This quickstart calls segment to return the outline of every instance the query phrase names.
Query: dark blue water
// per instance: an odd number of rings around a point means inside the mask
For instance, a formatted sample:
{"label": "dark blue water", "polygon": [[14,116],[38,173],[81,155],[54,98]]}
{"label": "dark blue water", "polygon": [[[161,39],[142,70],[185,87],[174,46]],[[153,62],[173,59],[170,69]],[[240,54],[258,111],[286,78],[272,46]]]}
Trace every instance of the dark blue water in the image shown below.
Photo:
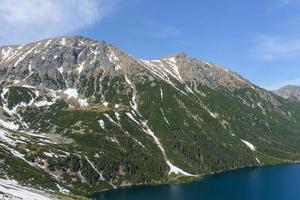
{"label": "dark blue water", "polygon": [[145,186],[131,187],[108,191],[98,194],[94,199],[101,200],[300,200],[300,167],[299,163],[294,165],[282,165],[278,166],[262,167],[243,169],[219,174],[207,177],[199,181],[187,184],[154,186]]}

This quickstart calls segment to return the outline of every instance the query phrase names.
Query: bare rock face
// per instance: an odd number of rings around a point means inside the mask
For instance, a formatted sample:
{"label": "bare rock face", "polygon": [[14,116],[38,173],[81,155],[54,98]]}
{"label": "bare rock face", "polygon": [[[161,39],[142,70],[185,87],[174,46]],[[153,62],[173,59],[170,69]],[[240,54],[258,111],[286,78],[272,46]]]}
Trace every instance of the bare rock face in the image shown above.
{"label": "bare rock face", "polygon": [[[9,46],[1,47],[0,61],[1,79],[5,81],[12,80],[19,80],[26,84],[37,86],[42,86],[52,89],[64,89],[70,87],[76,87],[81,77],[89,75],[95,76],[99,73],[103,72],[110,75],[121,74],[133,74],[136,72],[148,74],[157,78],[168,78],[175,79],[183,82],[196,83],[200,83],[212,88],[217,88],[221,86],[232,88],[237,88],[245,86],[253,88],[252,84],[235,73],[217,65],[191,58],[184,54],[180,53],[159,60],[143,61],[132,57],[112,46],[100,41],[96,41],[81,37],[63,37],[61,38],[55,38],[20,46]],[[163,76],[156,76],[158,74]]]}
{"label": "bare rock face", "polygon": [[20,46],[9,46],[0,48],[2,56],[0,61],[1,75],[1,80],[19,80],[26,84],[37,86],[41,85],[51,89],[63,89],[68,87],[72,87],[76,84],[76,80],[83,74],[84,75],[91,73],[95,74],[96,68],[100,66],[107,71],[114,71],[113,58],[113,48],[104,42],[95,41],[80,37],[66,37],[62,38],[56,38]]}
{"label": "bare rock face", "polygon": [[275,93],[280,96],[286,99],[289,99],[295,101],[300,101],[300,86],[292,85],[288,85],[284,87],[274,91],[274,93]]}

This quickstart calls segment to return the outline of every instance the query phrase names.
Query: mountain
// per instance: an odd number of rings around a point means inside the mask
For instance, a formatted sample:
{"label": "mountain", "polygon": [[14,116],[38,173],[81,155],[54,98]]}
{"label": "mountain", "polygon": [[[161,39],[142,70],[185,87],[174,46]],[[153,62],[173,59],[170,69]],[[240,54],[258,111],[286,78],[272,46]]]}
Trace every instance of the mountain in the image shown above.
{"label": "mountain", "polygon": [[289,99],[293,101],[300,101],[300,86],[292,85],[288,85],[286,86],[274,91],[274,93],[275,93],[280,96],[286,99]]}
{"label": "mountain", "polygon": [[141,60],[129,55],[117,48],[104,42],[76,36],[49,39],[20,46],[0,46],[0,79],[1,83],[0,122],[0,178],[14,180],[19,184],[44,190],[59,195],[72,195],[87,196],[95,192],[129,185],[179,182],[197,178],[202,175],[248,166],[296,162],[300,159],[300,105],[280,97],[253,84],[236,73],[218,65],[192,58],[182,52],[156,60]]}

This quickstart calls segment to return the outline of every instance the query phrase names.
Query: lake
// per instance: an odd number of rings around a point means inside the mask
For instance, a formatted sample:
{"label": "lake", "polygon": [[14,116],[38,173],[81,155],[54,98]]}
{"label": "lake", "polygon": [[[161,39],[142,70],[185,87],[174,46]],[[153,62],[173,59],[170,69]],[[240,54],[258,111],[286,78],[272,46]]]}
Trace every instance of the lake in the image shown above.
{"label": "lake", "polygon": [[296,164],[292,165],[283,165],[263,167],[247,168],[218,174],[206,177],[199,181],[185,184],[171,185],[147,186],[136,186],[107,191],[98,194],[94,196],[94,199],[99,200],[300,200],[300,164]]}

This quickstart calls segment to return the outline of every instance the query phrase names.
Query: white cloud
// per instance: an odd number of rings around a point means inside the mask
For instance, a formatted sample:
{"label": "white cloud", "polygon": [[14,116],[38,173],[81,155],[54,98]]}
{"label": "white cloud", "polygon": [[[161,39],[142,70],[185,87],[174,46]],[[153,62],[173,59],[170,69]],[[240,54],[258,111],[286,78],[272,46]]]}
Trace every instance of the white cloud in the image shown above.
{"label": "white cloud", "polygon": [[278,60],[276,59],[285,60],[292,60],[299,59],[300,53],[300,38],[288,38],[288,39],[277,36],[264,36],[258,38],[258,48],[257,52],[259,57],[260,58],[264,60]]}
{"label": "white cloud", "polygon": [[115,7],[118,0],[0,0],[0,44],[9,43],[21,43],[48,37],[73,33],[78,30],[94,24],[99,21],[112,12]]}
{"label": "white cloud", "polygon": [[[254,49],[258,55],[259,58],[263,60],[276,60],[285,61],[300,60],[300,37],[296,35],[300,32],[299,25],[300,16],[298,11],[300,7],[300,0],[274,0],[269,3],[266,10],[269,18],[272,19],[271,24],[275,24],[276,22],[276,28],[272,25],[268,33],[264,33],[258,38],[256,42],[256,46]],[[276,34],[271,32],[273,30],[277,32]]]}

